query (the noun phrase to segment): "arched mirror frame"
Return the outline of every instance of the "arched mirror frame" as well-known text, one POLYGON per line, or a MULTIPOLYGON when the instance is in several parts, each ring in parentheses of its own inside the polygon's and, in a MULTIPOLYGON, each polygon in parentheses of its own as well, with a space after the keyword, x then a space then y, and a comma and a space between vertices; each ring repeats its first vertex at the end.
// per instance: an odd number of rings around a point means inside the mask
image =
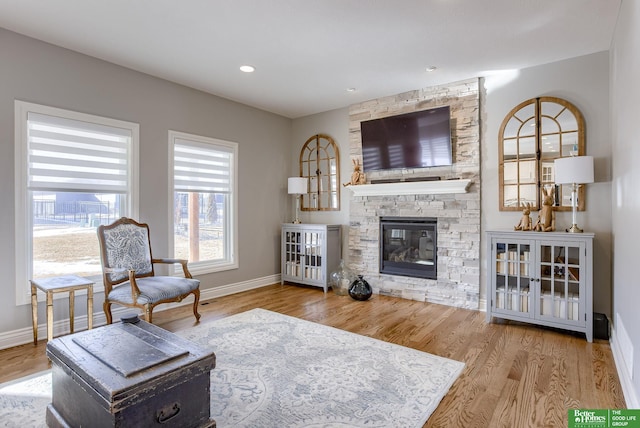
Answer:
POLYGON ((300 176, 307 179, 307 193, 302 195, 300 208, 304 211, 340 211, 340 176, 339 172, 340 164, 338 147, 333 139, 325 134, 316 134, 306 141, 300 152, 300 176))
MULTIPOLYGON (((499 130, 499 210, 504 211, 522 211, 521 203, 530 202, 533 210, 539 210, 541 206, 541 189, 555 186, 555 196, 554 209, 560 211, 571 211, 570 185, 555 185, 554 181, 555 175, 553 170, 554 160, 561 157, 585 155, 585 123, 581 112, 572 104, 564 99, 553 97, 539 97, 522 102, 511 110, 504 119, 499 130)), ((585 186, 580 186, 578 193, 578 210, 583 211, 585 207, 585 186)))

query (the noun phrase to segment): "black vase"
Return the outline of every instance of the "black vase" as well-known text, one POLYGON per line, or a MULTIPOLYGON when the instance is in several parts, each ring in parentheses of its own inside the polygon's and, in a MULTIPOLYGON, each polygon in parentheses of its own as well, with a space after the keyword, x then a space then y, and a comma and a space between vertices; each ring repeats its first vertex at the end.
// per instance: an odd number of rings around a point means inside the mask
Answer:
POLYGON ((362 275, 357 275, 357 279, 352 282, 348 290, 349 294, 353 299, 361 301, 365 301, 369 299, 372 295, 372 289, 369 283, 365 280, 364 280, 362 275))

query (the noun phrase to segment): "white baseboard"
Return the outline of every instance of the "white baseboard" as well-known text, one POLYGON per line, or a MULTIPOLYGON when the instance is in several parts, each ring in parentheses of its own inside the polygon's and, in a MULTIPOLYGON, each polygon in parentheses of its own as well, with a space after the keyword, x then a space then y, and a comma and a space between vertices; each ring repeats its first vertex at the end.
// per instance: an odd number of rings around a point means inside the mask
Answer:
POLYGON ((610 342, 612 353, 625 400, 628 409, 636 409, 640 408, 640 401, 634 390, 632 380, 629 376, 628 372, 624 369, 625 365, 620 347, 619 347, 615 328, 612 328, 610 342))
MULTIPOLYGON (((200 302, 207 300, 254 289, 274 284, 280 282, 280 274, 268 276, 247 281, 215 287, 209 289, 201 290, 200 302)), ((24 344, 33 342, 33 328, 31 326, 21 329, 0 333, 0 350, 24 344)), ((70 332, 69 319, 54 321, 53 333, 54 337, 62 334, 66 334, 70 332)), ((124 307, 113 306, 112 313, 113 320, 117 320, 125 314, 131 314, 136 309, 124 307)), ((154 313, 185 305, 193 305, 193 299, 185 299, 184 302, 161 305, 156 308, 154 313)), ((87 315, 74 317, 74 331, 80 331, 87 329, 87 315)), ((102 311, 98 312, 94 310, 93 319, 93 326, 96 327, 106 324, 106 317, 102 311)), ((38 339, 46 339, 47 333, 46 316, 45 323, 38 323, 38 339)))

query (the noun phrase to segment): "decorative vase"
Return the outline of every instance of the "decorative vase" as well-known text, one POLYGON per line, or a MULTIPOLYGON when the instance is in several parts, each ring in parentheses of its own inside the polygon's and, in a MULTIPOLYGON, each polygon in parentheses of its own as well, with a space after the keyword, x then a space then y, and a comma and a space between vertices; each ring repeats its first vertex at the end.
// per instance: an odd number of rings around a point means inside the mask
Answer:
POLYGON ((341 260, 338 269, 330 274, 330 280, 331 286, 333 290, 336 295, 347 295, 351 284, 356 278, 355 274, 344 262, 344 260, 341 260))
POLYGON ((357 279, 352 282, 350 286, 348 291, 350 296, 355 300, 364 301, 368 299, 372 296, 372 289, 369 283, 364 279, 362 275, 357 275, 357 279))

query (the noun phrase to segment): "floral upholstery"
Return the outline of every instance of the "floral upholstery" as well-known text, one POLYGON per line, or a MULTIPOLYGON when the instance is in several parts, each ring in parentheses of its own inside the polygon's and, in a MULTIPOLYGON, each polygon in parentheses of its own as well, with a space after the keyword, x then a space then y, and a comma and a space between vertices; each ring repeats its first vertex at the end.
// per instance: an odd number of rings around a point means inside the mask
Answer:
POLYGON ((134 269, 137 276, 152 273, 152 267, 148 233, 148 229, 131 224, 122 224, 112 229, 105 230, 104 234, 106 254, 108 266, 115 269, 121 269, 120 271, 108 274, 111 281, 116 282, 129 277, 128 269, 134 269))
POLYGON ((111 305, 115 303, 123 306, 143 308, 147 322, 152 322, 152 311, 157 304, 168 302, 180 302, 190 294, 194 294, 193 313, 198 321, 200 317, 197 308, 200 295, 199 280, 193 279, 188 269, 186 260, 178 259, 154 259, 151 250, 148 225, 123 217, 111 224, 99 226, 97 231, 100 243, 103 272, 103 281, 105 289, 105 299, 103 305, 108 324, 112 323, 111 305), (156 276, 153 265, 158 263, 182 265, 184 277, 168 276, 156 276))

